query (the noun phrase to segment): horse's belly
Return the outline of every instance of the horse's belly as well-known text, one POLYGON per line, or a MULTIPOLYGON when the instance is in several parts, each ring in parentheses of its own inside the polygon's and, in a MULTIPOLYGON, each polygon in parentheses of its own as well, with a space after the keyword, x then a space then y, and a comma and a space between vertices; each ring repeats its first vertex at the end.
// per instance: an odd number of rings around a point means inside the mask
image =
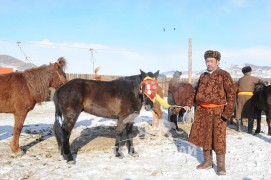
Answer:
POLYGON ((117 119, 119 115, 121 112, 121 103, 116 101, 113 103, 102 104, 90 102, 84 105, 84 111, 97 116, 101 117, 112 118, 117 119))
POLYGON ((108 118, 116 119, 118 118, 118 114, 119 112, 110 111, 109 109, 101 108, 93 108, 91 109, 84 109, 85 112, 92 114, 96 116, 108 118))

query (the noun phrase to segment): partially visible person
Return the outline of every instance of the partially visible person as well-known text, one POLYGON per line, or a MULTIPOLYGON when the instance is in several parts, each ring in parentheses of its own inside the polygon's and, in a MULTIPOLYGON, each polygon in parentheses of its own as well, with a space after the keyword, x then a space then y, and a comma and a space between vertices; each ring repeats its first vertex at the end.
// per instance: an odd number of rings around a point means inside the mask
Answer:
POLYGON ((101 75, 98 74, 98 72, 100 69, 100 67, 96 67, 94 71, 94 80, 101 81, 102 78, 101 75))
POLYGON ((241 126, 243 117, 248 119, 248 133, 252 133, 254 121, 254 110, 253 105, 251 102, 251 98, 253 95, 254 88, 256 83, 262 82, 259 78, 252 76, 252 69, 250 66, 246 66, 242 68, 242 73, 245 75, 239 79, 238 84, 238 95, 237 99, 236 116, 236 129, 237 131, 241 131, 241 126))
POLYGON ((226 145, 226 135, 227 119, 231 119, 230 118, 233 112, 235 101, 236 93, 233 87, 234 86, 233 81, 229 73, 219 68, 220 58, 221 60, 221 54, 217 51, 209 50, 205 52, 204 57, 207 68, 205 72, 201 74, 194 91, 191 97, 187 101, 187 106, 183 107, 187 110, 192 106, 196 106, 194 121, 189 137, 189 141, 197 146, 202 147, 203 150, 204 160, 202 163, 197 166, 197 169, 208 169, 213 167, 212 150, 214 150, 216 154, 217 164, 217 170, 219 175, 226 175, 225 163, 226 145))
MULTIPOLYGON (((168 87, 168 94, 167 101, 169 105, 176 105, 175 99, 174 98, 174 94, 172 93, 176 92, 176 88, 177 89, 180 82, 180 77, 182 74, 182 72, 177 70, 174 73, 172 78, 170 79, 168 87)), ((178 130, 177 119, 178 119, 177 114, 179 114, 180 110, 180 108, 169 108, 168 111, 168 120, 169 122, 173 122, 176 127, 176 130, 178 130)))
POLYGON ((174 73, 172 78, 170 79, 168 89, 168 94, 171 94, 171 92, 174 88, 174 85, 180 83, 180 77, 182 74, 182 72, 181 71, 177 71, 177 69, 174 73))

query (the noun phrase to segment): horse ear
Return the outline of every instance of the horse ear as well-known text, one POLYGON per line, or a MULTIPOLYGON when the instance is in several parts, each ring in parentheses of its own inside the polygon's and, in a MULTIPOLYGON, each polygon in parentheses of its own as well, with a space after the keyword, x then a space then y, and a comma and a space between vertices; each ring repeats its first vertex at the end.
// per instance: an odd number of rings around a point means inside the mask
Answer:
POLYGON ((158 71, 154 73, 155 78, 157 79, 157 78, 159 74, 159 69, 158 71))
POLYGON ((61 70, 65 69, 66 65, 66 60, 62 57, 60 57, 54 64, 56 68, 63 69, 61 70))
POLYGON ((145 72, 140 69, 141 75, 143 78, 147 76, 145 72))
POLYGON ((56 62, 54 64, 55 69, 61 69, 60 64, 56 62))

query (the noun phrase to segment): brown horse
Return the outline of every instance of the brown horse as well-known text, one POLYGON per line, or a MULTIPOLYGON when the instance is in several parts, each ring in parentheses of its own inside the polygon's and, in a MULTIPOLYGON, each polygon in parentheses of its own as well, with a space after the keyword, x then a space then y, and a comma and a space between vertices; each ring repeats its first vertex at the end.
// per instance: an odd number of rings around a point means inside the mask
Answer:
MULTIPOLYGON (((153 105, 152 113, 153 115, 152 127, 154 128, 158 128, 160 125, 163 113, 160 106, 161 106, 159 102, 157 101, 155 101, 153 105)), ((157 93, 163 100, 164 96, 162 87, 158 85, 158 89, 157 93)))
POLYGON ((67 82, 65 74, 63 70, 66 64, 65 58, 60 57, 56 63, 48 65, 44 65, 39 67, 29 69, 22 72, 17 72, 1 75, 0 76, 0 113, 13 113, 15 121, 13 131, 13 138, 11 144, 11 148, 12 152, 18 155, 23 155, 24 151, 20 149, 19 144, 19 137, 26 117, 29 111, 33 109, 36 103, 40 103, 46 99, 50 87, 58 88, 58 87, 67 82))
MULTIPOLYGON (((173 105, 181 106, 185 106, 187 98, 191 96, 194 90, 193 86, 190 83, 176 82, 170 86, 168 92, 168 104, 173 105)), ((168 109, 168 121, 174 123, 176 127, 176 130, 178 130, 178 124, 177 126, 178 116, 183 116, 183 115, 185 111, 183 108, 179 107, 172 107, 168 109)))

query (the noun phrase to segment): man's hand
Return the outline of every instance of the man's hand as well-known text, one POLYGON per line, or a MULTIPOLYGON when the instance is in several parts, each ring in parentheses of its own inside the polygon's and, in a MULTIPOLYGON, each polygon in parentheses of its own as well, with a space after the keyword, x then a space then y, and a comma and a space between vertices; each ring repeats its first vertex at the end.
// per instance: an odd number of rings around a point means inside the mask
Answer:
POLYGON ((185 109, 185 111, 190 110, 190 107, 188 106, 183 106, 183 109, 185 109))

